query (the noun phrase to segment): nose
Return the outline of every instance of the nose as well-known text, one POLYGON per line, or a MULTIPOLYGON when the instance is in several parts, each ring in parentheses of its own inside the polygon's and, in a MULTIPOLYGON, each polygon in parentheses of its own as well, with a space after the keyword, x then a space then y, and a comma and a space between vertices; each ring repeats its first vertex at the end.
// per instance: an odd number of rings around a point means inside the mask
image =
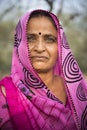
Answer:
POLYGON ((40 53, 45 51, 45 45, 42 39, 39 39, 35 46, 34 50, 40 53))

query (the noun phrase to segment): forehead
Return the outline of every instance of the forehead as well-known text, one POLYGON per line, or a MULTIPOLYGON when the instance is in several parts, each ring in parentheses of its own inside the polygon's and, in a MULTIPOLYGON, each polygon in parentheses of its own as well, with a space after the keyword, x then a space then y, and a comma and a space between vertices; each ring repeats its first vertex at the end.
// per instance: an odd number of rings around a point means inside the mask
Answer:
POLYGON ((43 16, 44 17, 35 17, 28 20, 28 24, 31 23, 31 24, 34 23, 38 24, 39 23, 43 22, 45 25, 46 24, 49 23, 53 25, 52 21, 47 17, 43 16), (48 22, 46 23, 45 23, 44 22, 48 22))
POLYGON ((52 33, 56 34, 57 32, 56 28, 54 26, 50 20, 46 17, 42 17, 36 18, 37 17, 33 18, 32 18, 29 20, 27 28, 28 32, 39 32, 48 33, 52 33))
POLYGON ((57 30, 57 26, 54 19, 53 18, 50 14, 51 13, 45 12, 33 12, 35 13, 31 13, 30 17, 29 15, 28 24, 30 20, 31 22, 31 18, 32 19, 39 21, 36 19, 43 19, 45 21, 43 22, 48 21, 55 27, 56 31, 57 30))
POLYGON ((30 29, 31 25, 32 27, 36 26, 39 27, 37 26, 41 27, 41 26, 45 27, 46 26, 47 27, 48 26, 52 27, 56 29, 56 28, 53 23, 48 17, 43 16, 41 17, 35 17, 28 20, 28 24, 27 24, 30 29))
POLYGON ((43 17, 49 20, 57 30, 57 26, 54 19, 51 15, 50 12, 42 11, 35 11, 31 13, 28 20, 29 21, 33 18, 39 18, 37 19, 42 18, 43 18, 43 17))

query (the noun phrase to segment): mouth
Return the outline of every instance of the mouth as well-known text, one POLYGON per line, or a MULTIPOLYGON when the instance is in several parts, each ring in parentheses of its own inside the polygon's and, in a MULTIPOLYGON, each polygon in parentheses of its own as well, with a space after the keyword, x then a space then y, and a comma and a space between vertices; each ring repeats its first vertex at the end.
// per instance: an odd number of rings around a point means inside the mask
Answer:
POLYGON ((40 61, 44 62, 44 61, 48 60, 48 57, 44 56, 32 56, 31 59, 35 61, 40 61))

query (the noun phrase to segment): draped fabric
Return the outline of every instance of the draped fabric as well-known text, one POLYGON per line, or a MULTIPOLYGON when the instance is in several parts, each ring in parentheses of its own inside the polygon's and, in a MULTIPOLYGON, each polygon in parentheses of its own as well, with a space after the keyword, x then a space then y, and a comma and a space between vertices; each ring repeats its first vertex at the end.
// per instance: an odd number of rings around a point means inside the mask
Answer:
MULTIPOLYGON (((54 21, 57 27, 58 31, 58 60, 55 65, 54 70, 54 74, 59 75, 64 79, 65 83, 65 87, 67 94, 69 104, 71 109, 65 107, 65 105, 58 99, 57 99, 55 95, 53 95, 44 83, 37 74, 33 67, 32 66, 29 54, 29 50, 26 33, 27 29, 27 24, 30 16, 33 11, 29 13, 27 13, 21 17, 15 31, 14 49, 13 52, 12 64, 11 77, 8 77, 0 81, 0 85, 4 86, 6 90, 6 100, 8 104, 8 108, 11 121, 14 128, 14 130, 70 130, 68 129, 75 130, 86 130, 87 128, 87 85, 84 79, 81 71, 73 55, 69 46, 63 29, 57 17, 53 14, 49 12, 48 12, 54 21)), ((45 11, 43 10, 37 10, 40 11, 45 11)), ((55 86, 55 90, 57 86, 55 86)))

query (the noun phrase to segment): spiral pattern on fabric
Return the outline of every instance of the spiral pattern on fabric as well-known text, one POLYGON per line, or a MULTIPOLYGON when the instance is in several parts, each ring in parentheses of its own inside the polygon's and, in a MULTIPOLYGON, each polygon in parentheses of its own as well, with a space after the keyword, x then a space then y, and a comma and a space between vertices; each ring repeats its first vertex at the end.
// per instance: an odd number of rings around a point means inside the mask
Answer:
POLYGON ((78 99, 82 101, 86 101, 87 99, 84 92, 83 88, 81 84, 79 84, 79 86, 77 88, 76 94, 78 99))
POLYGON ((71 53, 72 52, 69 52, 64 60, 63 65, 63 71, 65 76, 66 82, 71 83, 77 82, 83 79, 82 78, 82 77, 80 73, 79 74, 79 69, 77 64, 75 60, 74 59, 74 58, 71 53))
POLYGON ((87 105, 82 115, 81 122, 81 130, 87 130, 87 105))
POLYGON ((23 69, 24 73, 24 78, 25 82, 28 86, 38 89, 36 88, 40 88, 44 87, 43 81, 42 83, 38 78, 37 78, 29 71, 25 68, 23 69))
POLYGON ((51 90, 48 90, 46 94, 47 94, 47 97, 53 100, 57 101, 62 104, 62 102, 54 95, 49 91, 51 90))
POLYGON ((14 40, 14 46, 17 47, 19 46, 22 39, 22 30, 21 23, 20 20, 16 28, 16 32, 14 40))

